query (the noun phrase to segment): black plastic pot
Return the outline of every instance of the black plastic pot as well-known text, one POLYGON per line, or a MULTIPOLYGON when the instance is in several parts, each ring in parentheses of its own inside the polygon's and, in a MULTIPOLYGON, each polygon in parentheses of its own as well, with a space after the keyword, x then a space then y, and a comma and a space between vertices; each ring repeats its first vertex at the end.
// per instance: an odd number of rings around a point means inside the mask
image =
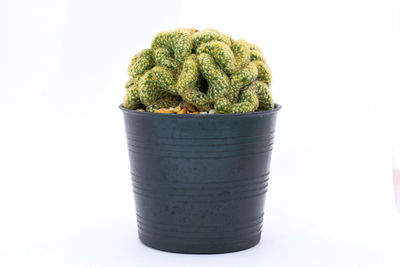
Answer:
POLYGON ((128 110, 120 106, 124 115, 133 187, 135 199, 139 237, 142 242, 150 247, 171 252, 204 254, 232 252, 249 248, 256 245, 260 239, 263 217, 265 197, 267 190, 271 155, 277 112, 282 107, 276 103, 274 110, 240 114, 214 114, 210 115, 186 114, 163 114, 128 110))

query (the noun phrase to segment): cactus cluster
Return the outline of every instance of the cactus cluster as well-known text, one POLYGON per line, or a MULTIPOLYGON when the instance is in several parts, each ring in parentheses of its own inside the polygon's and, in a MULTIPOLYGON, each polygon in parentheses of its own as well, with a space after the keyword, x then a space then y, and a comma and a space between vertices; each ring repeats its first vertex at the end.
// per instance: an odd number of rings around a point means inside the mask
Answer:
POLYGON ((152 112, 178 106, 183 102, 193 106, 202 113, 215 109, 215 113, 242 113, 273 109, 274 105, 270 91, 271 79, 271 72, 259 47, 242 39, 234 40, 229 35, 221 33, 213 29, 205 29, 200 31, 189 28, 161 32, 157 34, 152 41, 150 49, 145 49, 134 56, 128 69, 130 79, 126 84, 127 91, 123 101, 123 107, 130 109, 143 109, 152 112))

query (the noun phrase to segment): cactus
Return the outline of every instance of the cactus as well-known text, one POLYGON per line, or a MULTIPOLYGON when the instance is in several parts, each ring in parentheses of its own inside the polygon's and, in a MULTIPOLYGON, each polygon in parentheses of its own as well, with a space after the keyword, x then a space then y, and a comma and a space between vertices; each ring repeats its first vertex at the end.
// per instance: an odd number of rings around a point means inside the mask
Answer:
POLYGON ((147 111, 151 112, 176 106, 183 102, 193 106, 202 113, 215 109, 215 113, 242 113, 273 109, 274 103, 270 92, 271 78, 271 72, 259 47, 242 39, 234 40, 230 36, 213 29, 205 29, 201 31, 191 28, 160 32, 155 36, 151 43, 150 49, 145 49, 134 56, 128 68, 129 80, 126 84, 127 91, 123 101, 123 107, 130 109, 135 109, 145 106, 147 111))

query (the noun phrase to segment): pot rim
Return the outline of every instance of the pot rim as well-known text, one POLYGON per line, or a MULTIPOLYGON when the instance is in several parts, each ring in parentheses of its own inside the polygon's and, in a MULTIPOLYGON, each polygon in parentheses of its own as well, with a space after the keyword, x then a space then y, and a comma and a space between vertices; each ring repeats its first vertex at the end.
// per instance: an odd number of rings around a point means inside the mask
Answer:
POLYGON ((213 118, 220 118, 224 117, 229 118, 234 117, 238 117, 242 118, 247 117, 252 117, 265 115, 275 113, 281 109, 282 107, 280 104, 276 103, 274 105, 274 109, 270 110, 242 113, 219 114, 184 114, 164 113, 146 112, 133 110, 124 108, 120 103, 119 107, 123 112, 128 113, 135 115, 138 115, 152 117, 164 117, 184 119, 185 118, 197 118, 195 119, 206 118, 208 119, 213 118))

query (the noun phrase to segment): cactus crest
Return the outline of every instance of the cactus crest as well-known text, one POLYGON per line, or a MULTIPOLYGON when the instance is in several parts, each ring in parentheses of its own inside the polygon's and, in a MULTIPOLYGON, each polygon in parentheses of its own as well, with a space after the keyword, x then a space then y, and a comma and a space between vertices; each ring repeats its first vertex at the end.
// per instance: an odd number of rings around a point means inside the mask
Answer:
POLYGON ((147 112, 161 112, 166 109, 170 113, 174 113, 172 108, 176 106, 182 115, 182 107, 186 105, 194 114, 207 112, 224 113, 242 113, 274 109, 274 103, 270 92, 271 78, 271 72, 259 47, 242 39, 234 40, 230 36, 213 29, 205 29, 201 31, 191 28, 181 28, 173 30, 160 32, 153 39, 149 49, 144 49, 134 56, 128 69, 129 80, 126 84, 126 92, 123 102, 124 108, 135 109, 145 106, 147 112))

